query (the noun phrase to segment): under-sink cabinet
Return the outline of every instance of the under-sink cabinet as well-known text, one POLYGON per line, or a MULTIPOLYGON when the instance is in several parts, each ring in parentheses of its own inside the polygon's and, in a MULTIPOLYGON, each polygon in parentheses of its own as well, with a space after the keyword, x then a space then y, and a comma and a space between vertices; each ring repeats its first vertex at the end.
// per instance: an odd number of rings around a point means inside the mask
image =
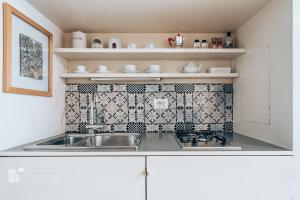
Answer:
POLYGON ((0 169, 0 177, 4 177, 0 181, 0 199, 7 200, 55 200, 97 200, 119 200, 123 199, 138 200, 145 199, 145 177, 143 174, 145 166, 145 157, 7 157, 5 158, 0 158, 1 162, 0 169))
POLYGON ((293 200, 293 156, 287 156, 113 156, 101 157, 103 156, 87 157, 1 157, 0 176, 8 178, 0 179, 0 199, 19 200, 51 200, 55 199, 90 200, 94 199, 109 200, 179 200, 188 199, 211 200, 293 200))

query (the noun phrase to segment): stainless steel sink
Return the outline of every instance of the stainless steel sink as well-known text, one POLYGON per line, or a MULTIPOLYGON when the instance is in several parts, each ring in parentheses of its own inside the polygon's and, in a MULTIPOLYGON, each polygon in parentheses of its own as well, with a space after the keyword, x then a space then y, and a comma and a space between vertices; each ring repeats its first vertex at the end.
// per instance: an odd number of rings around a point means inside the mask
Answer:
POLYGON ((64 135, 66 136, 63 136, 48 140, 44 142, 38 143, 37 145, 52 145, 69 146, 77 146, 83 143, 86 139, 86 137, 80 136, 64 135))
POLYGON ((113 148, 129 148, 135 146, 135 144, 136 136, 131 134, 132 135, 124 134, 104 134, 100 135, 97 135, 92 137, 88 137, 85 141, 84 145, 87 147, 94 147, 113 148))
POLYGON ((138 134, 130 133, 103 133, 101 134, 69 134, 57 136, 49 139, 44 140, 28 146, 24 147, 25 150, 82 150, 106 149, 127 149, 136 150, 138 147, 138 138, 139 140, 138 134))

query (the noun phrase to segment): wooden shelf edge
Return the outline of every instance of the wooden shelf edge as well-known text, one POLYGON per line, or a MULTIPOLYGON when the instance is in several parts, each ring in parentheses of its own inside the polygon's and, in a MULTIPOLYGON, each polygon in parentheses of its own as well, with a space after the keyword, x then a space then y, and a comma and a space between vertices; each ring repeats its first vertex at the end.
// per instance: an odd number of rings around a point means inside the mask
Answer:
POLYGON ((194 59, 203 60, 231 60, 240 56, 246 53, 248 51, 245 49, 202 49, 184 48, 178 49, 166 48, 146 49, 142 48, 138 49, 125 49, 127 48, 119 49, 107 49, 77 48, 58 48, 53 52, 57 55, 69 60, 81 60, 101 59, 124 60, 128 59, 139 60, 143 60, 147 59, 154 60, 190 60, 194 59))
POLYGON ((240 48, 234 48, 228 49, 224 48, 220 49, 215 49, 209 48, 205 49, 185 48, 159 48, 149 49, 143 48, 129 49, 125 48, 115 49, 102 48, 98 49, 94 48, 56 48, 53 53, 246 53, 247 51, 246 49, 240 48))
POLYGON ((132 79, 137 78, 137 79, 144 78, 159 78, 170 79, 191 78, 235 78, 239 77, 239 73, 199 73, 195 74, 181 73, 135 73, 131 74, 119 73, 109 73, 105 74, 93 73, 87 73, 83 74, 75 73, 63 73, 59 76, 62 78, 117 78, 115 79, 122 78, 128 78, 132 79))

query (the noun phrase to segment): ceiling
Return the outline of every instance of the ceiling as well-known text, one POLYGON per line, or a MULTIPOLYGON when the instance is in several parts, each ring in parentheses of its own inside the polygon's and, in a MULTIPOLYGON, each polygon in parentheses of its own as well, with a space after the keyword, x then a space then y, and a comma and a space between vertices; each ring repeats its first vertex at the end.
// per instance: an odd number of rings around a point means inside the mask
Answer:
POLYGON ((161 33, 178 32, 195 33, 199 32, 206 33, 233 31, 237 30, 243 24, 271 0, 26 0, 52 21, 65 32, 71 32, 77 30, 88 32, 119 33, 161 33))

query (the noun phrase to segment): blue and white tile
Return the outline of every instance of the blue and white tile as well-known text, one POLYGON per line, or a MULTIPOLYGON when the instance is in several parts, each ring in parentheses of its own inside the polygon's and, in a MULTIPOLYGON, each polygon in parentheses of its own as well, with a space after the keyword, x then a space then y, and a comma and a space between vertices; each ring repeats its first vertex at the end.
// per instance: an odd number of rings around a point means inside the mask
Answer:
POLYGON ((115 132, 127 132, 127 124, 113 124, 112 126, 112 130, 115 132))
POLYGON ((65 90, 67 92, 78 92, 78 84, 67 84, 65 90))
POLYGON ((131 123, 127 124, 127 131, 130 133, 141 133, 145 132, 145 124, 143 123, 131 123))
POLYGON ((224 131, 233 132, 233 123, 231 122, 225 122, 223 126, 223 129, 224 131))
POLYGON ((175 84, 175 91, 178 93, 190 93, 194 91, 194 87, 193 84, 175 84))
POLYGON ((175 130, 186 130, 193 131, 194 129, 194 124, 192 123, 176 123, 175 126, 175 130))
POLYGON ((134 93, 128 93, 128 107, 131 108, 136 108, 136 94, 134 93))
POLYGON ((80 111, 80 123, 88 123, 88 109, 86 108, 81 108, 80 111))
POLYGON ((159 92, 160 90, 160 85, 158 84, 148 84, 146 85, 145 86, 145 92, 159 92))
POLYGON ((201 123, 203 122, 202 115, 203 111, 202 109, 204 108, 198 107, 193 107, 193 122, 196 123, 201 123))
POLYGON ((144 93, 145 91, 145 85, 143 84, 129 84, 127 87, 127 91, 130 93, 144 93))
POLYGON ((76 124, 72 123, 70 124, 66 124, 65 128, 65 132, 68 133, 78 133, 79 131, 79 124, 76 124))
POLYGON ((146 124, 146 130, 144 131, 149 132, 159 132, 160 131, 159 128, 159 124, 146 124))
POLYGON ((144 109, 138 109, 140 108, 136 109, 136 122, 139 123, 144 123, 145 121, 145 116, 144 109))
POLYGON ((145 110, 145 123, 159 123, 158 118, 159 120, 160 114, 158 112, 158 110, 150 109, 149 110, 145 110))
POLYGON ((174 132, 175 130, 175 124, 160 124, 160 127, 162 128, 160 128, 162 132, 167 132, 165 131, 170 132, 174 132))
POLYGON ((188 108, 192 108, 193 106, 193 93, 185 93, 185 107, 188 108))
POLYGON ((233 94, 231 93, 225 93, 225 107, 233 107, 233 94))
POLYGON ((113 86, 112 84, 112 89, 113 87, 112 91, 115 92, 127 92, 127 85, 125 84, 114 84, 113 86))
POLYGON ((159 110, 159 112, 160 116, 158 121, 161 123, 176 123, 176 110, 172 109, 162 109, 164 110, 159 110))
POLYGON ((77 92, 66 92, 65 97, 65 102, 67 106, 74 107, 79 107, 79 93, 77 92))
POLYGON ((95 84, 79 84, 78 87, 78 91, 81 93, 93 93, 97 91, 97 85, 95 84))
POLYGON ((184 109, 177 109, 177 118, 176 122, 179 123, 184 123, 185 121, 184 113, 184 109))
POLYGON ((135 123, 136 121, 136 109, 129 108, 128 111, 128 117, 129 123, 135 123))
POLYGON ((209 85, 207 84, 195 84, 194 87, 194 92, 208 92, 209 90, 209 85))
POLYGON ((161 92, 175 92, 175 84, 162 84, 161 87, 161 92))
POLYGON ((225 84, 210 84, 209 87, 209 91, 212 92, 223 92, 224 88, 223 90, 223 85, 225 84))
POLYGON ((77 107, 72 107, 66 106, 65 115, 66 119, 66 123, 68 124, 79 123, 80 121, 79 108, 77 107))
POLYGON ((193 95, 193 107, 210 107, 213 105, 209 104, 208 104, 210 99, 210 95, 211 96, 209 92, 194 92, 193 95))
POLYGON ((223 91, 226 93, 233 93, 233 84, 224 84, 223 87, 223 91))
POLYGON ((224 104, 225 100, 224 92, 211 92, 210 95, 211 95, 208 102, 209 105, 206 107, 220 107, 224 108, 224 104))
POLYGON ((209 124, 203 124, 195 123, 194 126, 194 130, 197 131, 209 130, 209 124))
POLYGON ((224 127, 223 126, 225 125, 221 124, 217 124, 211 123, 210 126, 210 130, 213 131, 223 131, 224 127))
POLYGON ((177 108, 184 108, 185 106, 185 97, 184 93, 177 93, 177 108))
POLYGON ((145 105, 144 98, 144 93, 137 93, 135 94, 136 96, 136 102, 135 103, 137 108, 142 109, 144 108, 144 103, 145 105))
POLYGON ((185 122, 188 123, 192 123, 193 121, 193 109, 191 108, 186 108, 185 111, 185 122))
POLYGON ((97 92, 112 92, 112 85, 108 84, 100 84, 102 85, 97 85, 97 92))

